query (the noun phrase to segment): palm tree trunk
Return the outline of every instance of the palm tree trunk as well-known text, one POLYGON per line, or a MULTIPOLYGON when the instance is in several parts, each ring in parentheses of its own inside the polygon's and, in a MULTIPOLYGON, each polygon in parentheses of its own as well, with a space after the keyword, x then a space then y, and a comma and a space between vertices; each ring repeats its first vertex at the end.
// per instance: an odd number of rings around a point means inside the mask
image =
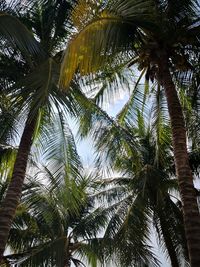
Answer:
POLYGON ((193 182, 192 172, 191 172, 187 150, 186 134, 185 123, 181 105, 178 97, 174 82, 173 81, 169 69, 167 56, 163 56, 159 64, 158 63, 159 70, 158 79, 160 83, 164 88, 166 97, 167 99, 168 109, 170 117, 172 130, 173 144, 176 173, 178 179, 180 192, 183 208, 184 225, 185 229, 187 243, 191 267, 195 267, 200 266, 200 218, 199 211, 197 203, 197 198, 193 182))
POLYGON ((28 115, 28 117, 21 139, 14 167, 11 181, 7 190, 6 195, 2 203, 0 210, 0 263, 1 263, 9 234, 10 229, 14 218, 17 207, 19 203, 22 191, 22 187, 24 182, 27 164, 28 158, 30 151, 32 143, 33 136, 36 123, 36 116, 30 119, 28 115))

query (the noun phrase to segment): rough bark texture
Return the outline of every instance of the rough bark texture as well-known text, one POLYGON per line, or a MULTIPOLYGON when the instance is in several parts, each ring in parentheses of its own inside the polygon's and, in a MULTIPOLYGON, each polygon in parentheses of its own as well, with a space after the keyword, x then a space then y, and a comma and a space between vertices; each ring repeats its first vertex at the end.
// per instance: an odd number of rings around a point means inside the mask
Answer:
POLYGON ((187 150, 186 136, 186 132, 184 118, 181 105, 178 97, 176 89, 169 70, 167 57, 164 56, 159 64, 159 73, 158 78, 160 83, 164 87, 168 105, 168 109, 170 117, 172 130, 173 142, 174 155, 175 161, 176 172, 179 184, 180 193, 183 207, 183 213, 185 230, 190 261, 191 267, 200 267, 200 218, 195 189, 193 184, 193 180, 192 173, 190 168, 188 155, 187 150))
POLYGON ((1 263, 9 234, 12 222, 14 218, 17 207, 19 203, 22 191, 22 188, 25 176, 27 163, 29 154, 31 148, 33 135, 36 122, 36 118, 31 120, 27 120, 21 139, 13 171, 12 178, 7 191, 6 195, 0 208, 0 263, 1 263))

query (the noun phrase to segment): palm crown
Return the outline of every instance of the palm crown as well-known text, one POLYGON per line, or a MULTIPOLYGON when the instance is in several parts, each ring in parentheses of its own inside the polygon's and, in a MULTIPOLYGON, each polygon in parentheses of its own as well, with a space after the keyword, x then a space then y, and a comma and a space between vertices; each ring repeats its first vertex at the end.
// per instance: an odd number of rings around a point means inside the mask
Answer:
POLYGON ((122 1, 107 1, 103 2, 85 1, 79 1, 72 14, 72 20, 78 32, 71 41, 66 51, 62 69, 61 82, 63 81, 63 86, 67 85, 74 74, 77 70, 84 74, 100 70, 105 61, 111 61, 113 55, 122 57, 123 53, 128 54, 132 62, 128 62, 129 66, 137 62, 140 69, 145 68, 147 72, 145 77, 153 79, 156 73, 157 64, 164 50, 170 60, 170 67, 174 70, 187 70, 191 68, 190 61, 192 56, 192 52, 199 54, 199 38, 198 33, 199 25, 198 21, 197 4, 195 1, 185 1, 181 3, 178 1, 170 2, 172 1, 131 1, 126 0, 122 1), (87 19, 84 18, 87 10, 87 19), (102 56, 97 56, 97 52, 102 56))
MULTIPOLYGON (((12 112, 16 115, 13 120, 4 120, 4 130, 1 139, 5 144, 9 139, 9 135, 13 134, 14 130, 18 129, 19 125, 25 125, 17 153, 14 168, 13 175, 2 204, 0 220, 2 220, 0 234, 2 242, 1 243, 0 254, 3 253, 4 248, 10 225, 20 198, 22 187, 31 146, 35 139, 45 132, 45 127, 50 121, 50 117, 57 113, 62 116, 62 113, 73 115, 79 110, 75 96, 70 93, 66 94, 61 92, 58 87, 59 72, 60 66, 60 57, 58 54, 63 38, 67 36, 68 32, 68 26, 67 19, 71 5, 64 1, 35 1, 31 3, 29 7, 19 1, 14 1, 15 6, 6 9, 7 13, 2 13, 2 32, 3 37, 1 45, 1 66, 2 80, 1 78, 2 95, 9 100, 7 109, 13 110, 7 113, 11 116, 12 112), (48 16, 50 10, 56 13, 59 16, 48 16), (8 201, 12 206, 9 214, 7 213, 8 201), (9 23, 3 24, 4 17, 9 23), (22 24, 22 20, 26 23, 27 27, 22 24), (15 16, 8 15, 8 12, 15 16), (19 29, 16 32, 16 25, 19 29)), ((74 82, 74 88, 78 86, 74 82)))

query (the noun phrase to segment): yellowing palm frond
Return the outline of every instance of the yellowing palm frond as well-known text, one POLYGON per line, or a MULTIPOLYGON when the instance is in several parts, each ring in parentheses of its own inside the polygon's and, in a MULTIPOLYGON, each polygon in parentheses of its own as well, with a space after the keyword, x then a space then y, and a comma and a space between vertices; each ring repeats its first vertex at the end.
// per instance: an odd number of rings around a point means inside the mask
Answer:
POLYGON ((153 11, 153 1, 147 0, 143 2, 138 0, 133 1, 127 0, 114 2, 109 0, 104 7, 100 0, 95 3, 92 1, 80 0, 72 13, 72 20, 78 32, 71 40, 69 43, 64 56, 61 70, 60 83, 63 88, 67 88, 75 73, 79 71, 81 75, 86 75, 90 73, 94 73, 103 69, 105 63, 107 63, 120 52, 128 52, 133 49, 133 43, 137 34, 139 34, 138 27, 142 28, 145 27, 150 27, 152 20, 148 19, 153 11))

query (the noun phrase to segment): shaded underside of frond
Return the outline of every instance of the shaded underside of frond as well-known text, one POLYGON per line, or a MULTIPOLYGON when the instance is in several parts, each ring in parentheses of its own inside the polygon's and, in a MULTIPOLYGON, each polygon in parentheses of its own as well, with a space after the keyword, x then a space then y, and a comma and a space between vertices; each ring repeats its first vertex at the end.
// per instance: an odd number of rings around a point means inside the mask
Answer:
POLYGON ((28 30, 18 19, 10 15, 3 12, 0 12, 0 33, 1 37, 6 39, 15 47, 17 47, 28 60, 30 63, 31 59, 36 58, 41 60, 45 58, 45 53, 42 49, 40 45, 36 40, 32 34, 28 30))

